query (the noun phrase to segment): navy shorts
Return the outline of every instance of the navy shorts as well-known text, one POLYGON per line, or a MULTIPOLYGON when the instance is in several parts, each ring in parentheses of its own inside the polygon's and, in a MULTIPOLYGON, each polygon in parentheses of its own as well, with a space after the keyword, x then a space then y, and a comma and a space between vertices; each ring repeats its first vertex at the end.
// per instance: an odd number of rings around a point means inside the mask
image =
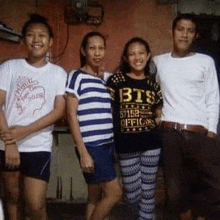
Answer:
POLYGON ((20 152, 20 166, 14 169, 8 169, 5 165, 5 153, 4 151, 0 151, 0 171, 7 172, 11 172, 18 171, 23 175, 29 177, 43 180, 49 183, 50 171, 51 153, 49 152, 20 152))
MULTIPOLYGON (((97 184, 110 181, 116 178, 116 173, 114 165, 115 164, 114 149, 114 145, 112 144, 106 144, 108 145, 103 145, 94 147, 90 147, 86 146, 87 149, 94 161, 95 170, 94 173, 83 173, 85 180, 87 184, 97 184)), ((77 149, 75 148, 76 149, 76 153, 79 159, 79 155, 77 149)))

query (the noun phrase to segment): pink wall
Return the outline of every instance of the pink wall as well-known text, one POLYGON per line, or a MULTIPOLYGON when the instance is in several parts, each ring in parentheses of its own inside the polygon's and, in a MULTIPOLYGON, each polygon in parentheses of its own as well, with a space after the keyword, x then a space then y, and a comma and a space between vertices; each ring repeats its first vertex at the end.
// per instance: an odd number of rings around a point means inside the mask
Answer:
MULTIPOLYGON (((79 47, 82 39, 85 34, 90 31, 99 31, 105 35, 107 39, 106 69, 113 70, 118 64, 124 44, 133 36, 139 36, 144 38, 149 42, 151 49, 153 55, 168 51, 172 48, 171 31, 171 23, 174 17, 172 5, 158 5, 156 0, 135 0, 102 0, 101 3, 103 4, 105 13, 104 22, 98 27, 82 24, 69 26, 69 38, 68 45, 63 56, 52 60, 65 67, 68 71, 79 66, 79 47)), ((54 44, 51 50, 52 57, 60 54, 63 50, 65 46, 67 35, 67 26, 64 21, 64 8, 66 1, 51 0, 45 1, 42 0, 35 4, 35 0, 29 1, 27 6, 27 0, 20 0, 19 11, 19 18, 17 12, 12 13, 7 18, 7 11, 13 11, 10 9, 16 7, 12 4, 7 5, 4 2, 4 15, 0 15, 0 19, 6 22, 15 29, 21 30, 22 24, 26 21, 28 12, 37 12, 48 17, 55 34, 55 39, 54 44), (25 6, 26 7, 22 7, 22 1, 25 6)), ((24 47, 18 44, 0 40, 0 61, 13 57, 25 56, 26 53, 24 47)))

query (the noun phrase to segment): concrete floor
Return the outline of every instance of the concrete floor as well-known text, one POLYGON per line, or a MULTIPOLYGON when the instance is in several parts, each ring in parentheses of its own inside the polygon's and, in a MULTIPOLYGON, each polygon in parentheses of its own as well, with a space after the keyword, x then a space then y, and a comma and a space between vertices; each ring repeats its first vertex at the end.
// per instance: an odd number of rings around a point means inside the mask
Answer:
MULTIPOLYGON (((84 220, 85 208, 85 203, 67 203, 52 202, 48 203, 48 213, 50 217, 49 219, 52 220, 84 220)), ((121 203, 113 208, 111 212, 109 217, 105 220, 134 220, 135 218, 132 214, 128 209, 126 209, 125 205, 121 203)), ((157 207, 155 218, 157 220, 163 220, 163 213, 162 209, 158 208, 157 207)))

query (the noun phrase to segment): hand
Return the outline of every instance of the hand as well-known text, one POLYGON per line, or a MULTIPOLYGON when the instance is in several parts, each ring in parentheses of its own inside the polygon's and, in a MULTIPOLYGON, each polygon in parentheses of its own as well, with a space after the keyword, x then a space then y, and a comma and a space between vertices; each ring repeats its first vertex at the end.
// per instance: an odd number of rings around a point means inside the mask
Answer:
POLYGON ((1 140, 8 143, 9 144, 8 142, 10 141, 10 144, 16 144, 15 140, 13 143, 13 141, 10 134, 7 133, 11 132, 9 130, 9 128, 6 130, 4 130, 0 131, 0 140, 1 140))
POLYGON ((215 138, 216 136, 217 135, 213 132, 211 132, 209 131, 207 135, 207 137, 211 138, 215 138))
POLYGON ((161 121, 161 118, 156 117, 155 120, 156 124, 159 125, 161 121))
POLYGON ((159 125, 161 121, 162 107, 162 105, 159 105, 156 110, 155 113, 155 121, 157 125, 159 125))
POLYGON ((4 141, 6 145, 14 144, 18 141, 22 139, 28 135, 28 130, 26 126, 15 126, 17 127, 13 126, 15 127, 10 127, 10 128, 6 130, 1 132, 0 136, 1 140, 3 140, 4 141))
POLYGON ((94 171, 94 162, 90 154, 89 153, 85 153, 87 154, 81 156, 80 158, 80 162, 81 166, 83 172, 88 173, 93 173, 94 171))
POLYGON ((102 79, 104 79, 104 76, 105 66, 103 62, 98 68, 98 71, 97 76, 102 79))
POLYGON ((5 148, 5 165, 7 168, 12 169, 17 168, 20 164, 20 156, 17 145, 15 144, 9 144, 11 145, 6 145, 5 148))

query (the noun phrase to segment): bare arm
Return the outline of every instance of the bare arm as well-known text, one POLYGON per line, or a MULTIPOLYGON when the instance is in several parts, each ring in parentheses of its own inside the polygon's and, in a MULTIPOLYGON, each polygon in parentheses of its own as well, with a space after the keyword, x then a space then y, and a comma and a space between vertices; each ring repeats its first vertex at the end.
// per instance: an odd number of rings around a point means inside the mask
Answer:
MULTIPOLYGON (((20 162, 20 157, 19 153, 18 148, 15 142, 14 142, 10 144, 5 144, 5 164, 8 168, 12 168, 12 169, 19 166, 20 162)), ((2 90, 0 90, 0 133, 2 133, 8 130, 9 129, 7 124, 5 116, 3 111, 3 107, 6 99, 6 92, 2 90)))
POLYGON ((3 131, 8 129, 8 127, 5 116, 4 115, 3 109, 2 109, 5 103, 6 96, 6 92, 2 90, 0 90, 0 131, 3 131))
POLYGON ((94 171, 94 163, 92 158, 88 152, 84 144, 80 130, 79 125, 79 123, 77 117, 78 100, 74 95, 70 94, 67 94, 67 116, 71 132, 71 134, 76 144, 80 157, 80 164, 83 171, 89 173, 94 171))
POLYGON ((160 105, 156 108, 155 115, 155 120, 157 125, 159 125, 161 118, 162 109, 162 105, 160 105))
POLYGON ((7 131, 3 132, 2 137, 6 144, 10 144, 22 139, 29 135, 33 133, 49 126, 53 124, 65 114, 65 100, 64 96, 60 95, 55 97, 54 109, 49 113, 43 117, 32 123, 26 126, 22 126, 10 127, 7 131))

